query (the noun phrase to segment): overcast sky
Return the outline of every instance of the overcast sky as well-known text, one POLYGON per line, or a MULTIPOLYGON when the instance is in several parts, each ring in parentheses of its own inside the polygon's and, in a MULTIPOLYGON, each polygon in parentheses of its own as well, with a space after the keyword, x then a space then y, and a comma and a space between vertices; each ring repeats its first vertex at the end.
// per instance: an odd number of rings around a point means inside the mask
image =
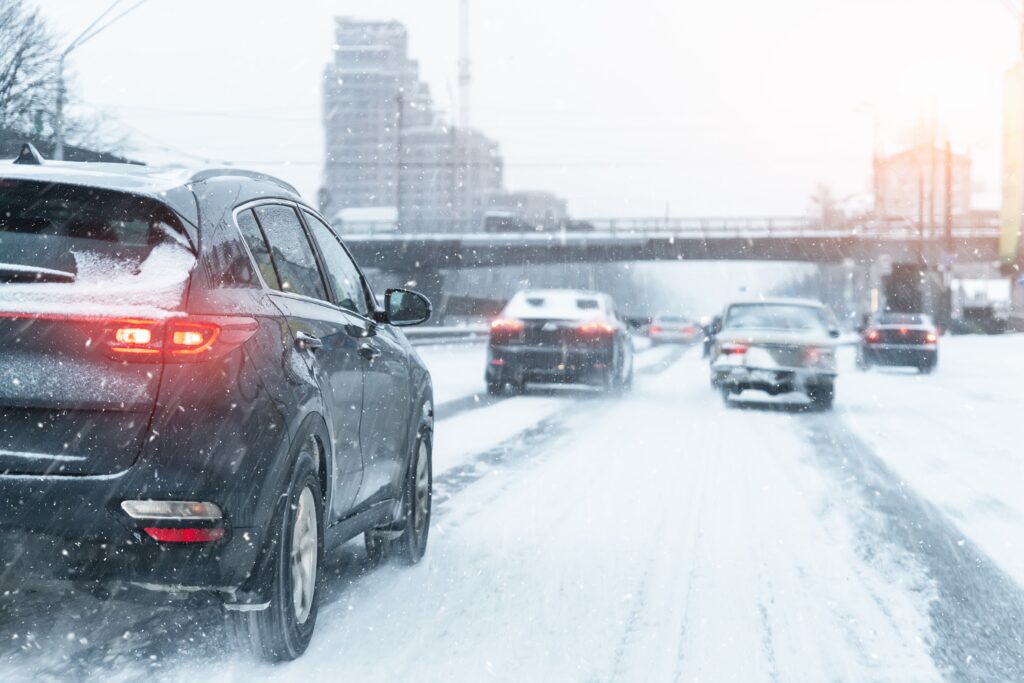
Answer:
MULTIPOLYGON (((905 141, 919 114, 932 110, 957 147, 975 155, 976 204, 998 205, 1002 73, 1016 59, 1018 34, 1005 0, 514 0, 471 0, 474 124, 499 141, 507 166, 507 185, 514 189, 549 189, 567 197, 576 216, 801 214, 818 182, 831 185, 838 196, 862 195, 868 190, 875 111, 883 144, 890 149, 905 141)), ((153 161, 227 161, 272 172, 294 183, 313 200, 322 175, 321 74, 332 53, 334 16, 401 20, 409 28, 411 56, 419 60, 439 108, 452 111, 457 55, 457 1, 451 0, 151 0, 71 55, 68 61, 84 103, 112 115, 132 134, 138 158, 153 161)), ((109 4, 110 0, 37 0, 55 31, 66 42, 109 4)))

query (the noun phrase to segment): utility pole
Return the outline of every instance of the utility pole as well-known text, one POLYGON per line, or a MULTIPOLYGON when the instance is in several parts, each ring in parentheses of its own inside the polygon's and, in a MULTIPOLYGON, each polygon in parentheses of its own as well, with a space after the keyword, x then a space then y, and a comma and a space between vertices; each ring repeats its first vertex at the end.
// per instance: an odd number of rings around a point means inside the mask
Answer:
POLYGON ((63 50, 58 59, 57 77, 58 81, 54 125, 55 142, 54 147, 54 159, 63 161, 64 155, 64 110, 66 95, 66 89, 64 77, 64 66, 66 57, 75 49, 79 47, 145 3, 148 0, 139 0, 128 8, 105 23, 99 24, 124 0, 115 0, 95 19, 63 50))
POLYGON ((460 216, 462 224, 460 228, 462 232, 468 232, 471 228, 473 209, 473 193, 474 183, 470 144, 470 89, 471 81, 469 35, 469 7, 468 0, 460 0, 459 11, 459 49, 458 72, 459 96, 459 136, 462 162, 462 198, 460 216))
POLYGON ((953 169, 953 158, 950 141, 947 139, 945 143, 944 156, 944 163, 945 181, 944 185, 945 195, 945 212, 944 219, 945 247, 950 259, 954 252, 953 229, 953 200, 954 196, 953 187, 954 178, 953 169))
POLYGON ((400 233, 403 229, 402 188, 402 170, 403 142, 402 137, 404 121, 404 99, 401 91, 396 94, 396 105, 397 109, 396 116, 396 151, 395 202, 397 227, 400 233))

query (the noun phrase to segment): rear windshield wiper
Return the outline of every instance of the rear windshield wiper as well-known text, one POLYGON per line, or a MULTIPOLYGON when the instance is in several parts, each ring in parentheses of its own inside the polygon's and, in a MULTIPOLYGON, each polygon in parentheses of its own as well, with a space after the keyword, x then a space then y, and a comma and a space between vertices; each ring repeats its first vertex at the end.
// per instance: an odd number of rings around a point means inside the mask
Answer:
POLYGON ((66 283, 74 282, 76 278, 75 274, 70 272, 40 267, 15 264, 0 263, 0 282, 11 283, 25 283, 42 282, 51 283, 55 282, 66 283))

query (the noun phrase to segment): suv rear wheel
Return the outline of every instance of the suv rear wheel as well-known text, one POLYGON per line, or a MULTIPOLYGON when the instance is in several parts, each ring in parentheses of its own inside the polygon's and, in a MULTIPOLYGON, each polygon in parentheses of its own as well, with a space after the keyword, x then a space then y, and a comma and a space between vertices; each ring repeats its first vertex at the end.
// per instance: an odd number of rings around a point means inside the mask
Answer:
POLYGON ((319 480, 313 439, 309 437, 294 466, 283 505, 276 515, 271 528, 271 545, 272 561, 267 565, 272 573, 270 606, 260 611, 230 613, 234 635, 241 646, 249 649, 260 658, 272 661, 288 661, 299 657, 306 649, 312 636, 318 611, 318 585, 323 556, 323 498, 319 480))
POLYGON ((415 565, 424 555, 428 538, 432 504, 432 448, 429 434, 422 434, 418 437, 403 489, 401 508, 401 520, 389 529, 375 529, 365 532, 365 546, 371 562, 377 563, 384 559, 394 559, 405 565, 415 565))

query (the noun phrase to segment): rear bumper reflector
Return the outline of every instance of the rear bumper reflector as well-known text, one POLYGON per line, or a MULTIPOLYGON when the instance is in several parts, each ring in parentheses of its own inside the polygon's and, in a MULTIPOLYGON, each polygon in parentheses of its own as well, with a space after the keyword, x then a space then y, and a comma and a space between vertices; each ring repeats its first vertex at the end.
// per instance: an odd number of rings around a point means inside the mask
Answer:
POLYGON ((145 532, 152 538, 157 541, 171 543, 202 543, 218 541, 224 538, 225 530, 219 527, 207 528, 168 528, 146 527, 145 532))

